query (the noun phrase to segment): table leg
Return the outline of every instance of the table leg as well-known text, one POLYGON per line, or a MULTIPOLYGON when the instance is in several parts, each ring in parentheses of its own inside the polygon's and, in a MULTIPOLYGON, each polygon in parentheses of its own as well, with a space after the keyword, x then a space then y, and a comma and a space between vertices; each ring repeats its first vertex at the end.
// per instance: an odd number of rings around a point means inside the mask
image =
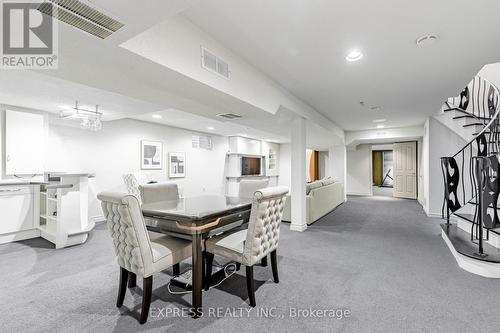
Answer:
POLYGON ((202 235, 197 233, 192 235, 192 297, 193 317, 196 318, 200 317, 202 314, 202 287, 203 283, 202 268, 203 263, 202 256, 202 235))

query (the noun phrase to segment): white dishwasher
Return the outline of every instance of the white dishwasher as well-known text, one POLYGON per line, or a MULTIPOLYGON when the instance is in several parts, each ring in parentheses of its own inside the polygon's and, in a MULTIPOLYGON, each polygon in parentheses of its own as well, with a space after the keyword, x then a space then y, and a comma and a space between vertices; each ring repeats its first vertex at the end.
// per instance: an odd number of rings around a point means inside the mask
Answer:
POLYGON ((34 193, 33 186, 29 185, 7 185, 5 186, 0 186, 0 235, 27 230, 35 228, 34 209, 34 193))

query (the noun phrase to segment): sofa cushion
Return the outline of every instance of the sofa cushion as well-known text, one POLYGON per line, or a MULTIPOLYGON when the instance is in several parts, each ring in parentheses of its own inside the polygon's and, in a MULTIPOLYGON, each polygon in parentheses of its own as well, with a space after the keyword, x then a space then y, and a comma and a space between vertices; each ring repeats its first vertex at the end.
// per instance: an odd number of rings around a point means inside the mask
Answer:
POLYGON ((324 187, 325 186, 332 184, 336 182, 335 179, 331 178, 332 177, 327 177, 329 178, 326 178, 321 181, 324 187))
POLYGON ((319 188, 323 185, 321 181, 313 181, 315 182, 308 183, 306 186, 306 195, 308 195, 312 189, 313 190, 319 188))

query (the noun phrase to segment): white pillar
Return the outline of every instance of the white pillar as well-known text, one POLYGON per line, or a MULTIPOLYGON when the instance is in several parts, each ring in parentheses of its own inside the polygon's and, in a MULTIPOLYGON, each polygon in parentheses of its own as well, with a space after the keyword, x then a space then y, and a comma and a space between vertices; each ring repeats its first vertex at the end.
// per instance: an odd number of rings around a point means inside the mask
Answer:
POLYGON ((346 161, 346 145, 337 145, 329 148, 329 160, 328 175, 338 180, 343 183, 344 201, 348 200, 347 199, 347 193, 346 189, 347 185, 346 182, 347 178, 346 161))
POLYGON ((298 118, 292 122, 291 145, 291 211, 291 224, 290 229, 294 231, 303 231, 307 229, 306 218, 306 162, 306 121, 302 118, 298 118))

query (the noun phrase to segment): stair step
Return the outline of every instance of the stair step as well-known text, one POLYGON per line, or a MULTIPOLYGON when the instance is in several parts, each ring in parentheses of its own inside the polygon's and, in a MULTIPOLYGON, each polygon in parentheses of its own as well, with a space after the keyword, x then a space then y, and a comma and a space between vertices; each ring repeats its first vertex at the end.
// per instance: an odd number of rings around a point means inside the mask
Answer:
POLYGON ((451 108, 445 109, 442 111, 446 112, 455 111, 459 111, 465 113, 466 113, 468 112, 463 109, 458 107, 453 107, 451 108))
POLYGON ((500 249, 497 248, 489 244, 485 241, 483 244, 484 253, 488 255, 485 257, 481 257, 476 254, 478 251, 478 245, 470 241, 470 234, 457 227, 457 225, 453 224, 448 225, 444 224, 441 224, 442 229, 445 233, 455 249, 459 253, 463 255, 477 260, 489 262, 494 263, 500 263, 500 249))
POLYGON ((474 214, 460 213, 456 213, 456 212, 452 214, 456 216, 457 216, 472 223, 475 223, 474 218, 474 214))
POLYGON ((492 119, 490 118, 482 117, 472 116, 474 115, 469 115, 463 114, 465 115, 456 116, 451 119, 457 119, 455 120, 462 119, 472 119, 483 120, 488 121, 492 119))
POLYGON ((463 125, 463 127, 478 126, 484 126, 485 124, 478 122, 474 122, 476 123, 472 123, 463 125))

